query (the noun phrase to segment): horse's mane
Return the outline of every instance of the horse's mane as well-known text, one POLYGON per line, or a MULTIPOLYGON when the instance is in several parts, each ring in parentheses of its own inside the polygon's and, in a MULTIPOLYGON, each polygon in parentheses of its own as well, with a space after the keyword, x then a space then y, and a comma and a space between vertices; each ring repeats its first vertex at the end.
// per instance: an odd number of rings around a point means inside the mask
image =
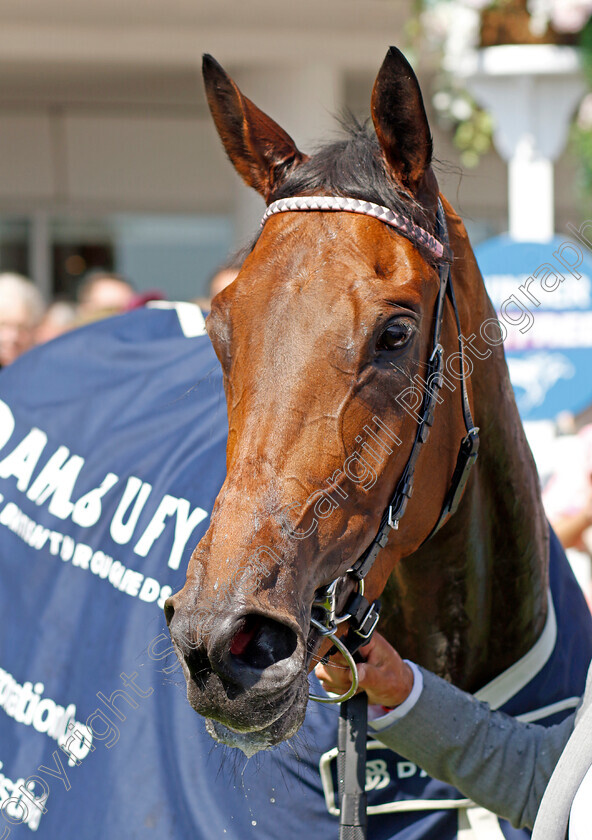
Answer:
POLYGON ((386 206, 432 232, 434 225, 433 219, 415 199, 394 180, 389 173, 376 136, 368 121, 361 123, 350 113, 339 121, 346 134, 344 138, 318 147, 306 161, 293 169, 280 184, 270 197, 269 202, 297 195, 325 194, 354 198, 386 206))

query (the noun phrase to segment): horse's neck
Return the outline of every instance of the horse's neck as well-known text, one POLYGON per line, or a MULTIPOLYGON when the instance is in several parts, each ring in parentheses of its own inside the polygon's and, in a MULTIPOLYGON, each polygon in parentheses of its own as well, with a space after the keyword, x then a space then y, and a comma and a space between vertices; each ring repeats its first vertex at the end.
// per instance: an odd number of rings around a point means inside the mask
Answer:
MULTIPOLYGON (((498 347, 487 360, 475 364, 471 379, 475 420, 482 430, 480 451, 458 511, 436 535, 411 556, 399 562, 389 580, 384 596, 384 631, 403 653, 471 691, 485 684, 528 651, 541 633, 546 616, 548 530, 541 502, 537 472, 518 415, 502 352, 498 347)), ((473 331, 480 328, 474 317, 492 313, 476 265, 470 294, 473 331)))

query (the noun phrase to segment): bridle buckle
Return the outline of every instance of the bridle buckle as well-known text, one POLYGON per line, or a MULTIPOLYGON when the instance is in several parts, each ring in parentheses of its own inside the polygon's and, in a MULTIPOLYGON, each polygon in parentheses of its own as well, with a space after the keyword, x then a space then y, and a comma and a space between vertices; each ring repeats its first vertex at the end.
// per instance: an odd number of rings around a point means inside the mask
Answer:
POLYGON ((379 613, 379 609, 376 602, 373 602, 362 619, 359 627, 354 632, 363 639, 366 640, 370 639, 378 623, 380 615, 379 613))
POLYGON ((433 350, 431 355, 429 358, 429 362, 432 363, 436 357, 437 356, 441 358, 443 354, 443 348, 441 344, 437 343, 433 350))
POLYGON ((393 506, 389 505, 388 513, 388 517, 387 521, 390 528, 394 530, 398 530, 399 526, 399 519, 397 518, 393 519, 393 506))

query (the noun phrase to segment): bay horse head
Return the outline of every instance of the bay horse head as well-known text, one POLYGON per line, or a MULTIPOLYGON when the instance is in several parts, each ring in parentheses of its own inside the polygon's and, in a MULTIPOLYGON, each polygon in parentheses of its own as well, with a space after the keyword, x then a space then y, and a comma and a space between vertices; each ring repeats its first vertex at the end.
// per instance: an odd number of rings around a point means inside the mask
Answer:
POLYGON ((415 492, 403 487, 402 508, 409 501, 403 527, 392 531, 387 551, 379 553, 364 583, 369 604, 380 595, 396 562, 418 550, 438 522, 457 461, 458 446, 467 430, 462 404, 471 398, 470 383, 462 383, 463 400, 453 388, 432 400, 430 411, 436 415, 428 446, 420 450, 434 416, 427 417, 418 436, 418 410, 411 397, 437 388, 426 380, 436 353, 459 351, 459 330, 450 300, 442 298, 442 267, 450 257, 436 236, 440 192, 431 166, 432 140, 417 78, 401 52, 391 47, 376 78, 370 103, 374 132, 354 125, 346 138, 309 156, 299 151, 288 134, 244 96, 220 66, 209 56, 204 57, 204 76, 209 105, 225 150, 243 180, 266 198, 268 216, 235 282, 215 297, 206 326, 223 369, 228 414, 227 477, 214 505, 209 529, 192 555, 185 585, 164 606, 172 638, 185 672, 189 703, 207 719, 212 736, 251 753, 293 736, 303 721, 308 695, 307 673, 329 645, 322 637, 323 600, 332 581, 340 580, 335 605, 339 610, 355 590, 356 580, 345 574, 369 548, 384 522, 383 516, 407 466, 413 459, 415 492))

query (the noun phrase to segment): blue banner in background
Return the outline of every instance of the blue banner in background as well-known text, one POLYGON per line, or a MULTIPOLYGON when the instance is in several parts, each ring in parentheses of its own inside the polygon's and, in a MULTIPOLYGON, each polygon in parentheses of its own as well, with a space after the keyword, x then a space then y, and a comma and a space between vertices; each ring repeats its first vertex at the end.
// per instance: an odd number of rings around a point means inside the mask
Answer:
POLYGON ((510 375, 521 417, 525 421, 554 419, 561 411, 580 412, 592 402, 592 247, 584 238, 557 237, 546 243, 515 242, 505 235, 486 241, 474 249, 490 297, 507 332, 504 344, 510 375))

